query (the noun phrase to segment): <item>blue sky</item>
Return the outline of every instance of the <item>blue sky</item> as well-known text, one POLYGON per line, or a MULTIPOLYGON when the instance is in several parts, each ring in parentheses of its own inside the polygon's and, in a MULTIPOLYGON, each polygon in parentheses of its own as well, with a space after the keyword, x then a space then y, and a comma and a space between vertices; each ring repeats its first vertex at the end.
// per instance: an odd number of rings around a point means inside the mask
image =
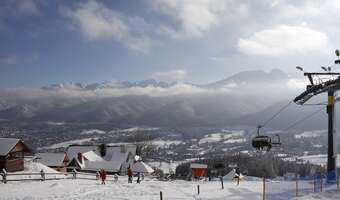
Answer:
POLYGON ((240 71, 261 69, 269 71, 273 68, 278 68, 288 72, 293 71, 296 65, 306 66, 308 70, 318 70, 321 65, 331 65, 334 59, 333 52, 340 45, 337 38, 340 32, 339 10, 340 4, 337 0, 321 1, 279 1, 265 0, 261 1, 241 0, 119 0, 112 1, 104 0, 65 1, 21 0, 2 0, 0 4, 0 87, 37 87, 53 83, 72 82, 90 83, 111 80, 123 80, 136 81, 151 78, 168 81, 177 81, 203 83, 220 80, 240 71))

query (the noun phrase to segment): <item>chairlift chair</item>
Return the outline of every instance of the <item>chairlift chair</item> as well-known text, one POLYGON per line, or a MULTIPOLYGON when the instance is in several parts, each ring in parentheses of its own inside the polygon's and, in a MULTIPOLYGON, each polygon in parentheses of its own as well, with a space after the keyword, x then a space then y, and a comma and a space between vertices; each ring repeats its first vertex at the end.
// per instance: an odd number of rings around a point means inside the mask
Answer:
POLYGON ((262 128, 262 126, 258 126, 257 129, 257 135, 256 137, 252 139, 252 145, 255 149, 260 150, 265 150, 270 151, 271 147, 272 149, 272 145, 271 138, 269 136, 261 135, 260 134, 260 128, 262 128))
POLYGON ((276 136, 276 141, 275 141, 271 143, 272 145, 272 147, 280 148, 282 145, 281 141, 280 140, 280 135, 278 134, 274 135, 276 136))

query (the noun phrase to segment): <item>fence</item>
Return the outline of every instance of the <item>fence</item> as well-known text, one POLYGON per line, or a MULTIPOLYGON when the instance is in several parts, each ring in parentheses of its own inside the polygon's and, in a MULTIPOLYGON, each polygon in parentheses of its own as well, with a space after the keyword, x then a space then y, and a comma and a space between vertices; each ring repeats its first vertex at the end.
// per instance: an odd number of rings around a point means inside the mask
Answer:
POLYGON ((320 173, 313 176, 307 176, 301 177, 297 174, 293 177, 289 179, 284 180, 276 179, 267 179, 264 183, 266 189, 263 192, 264 199, 269 199, 267 200, 273 199, 278 200, 285 199, 289 199, 314 193, 323 192, 331 190, 339 190, 339 177, 335 177, 335 172, 330 172, 326 173, 320 173), (327 177, 333 177, 333 179, 327 179, 327 177))
POLYGON ((98 173, 92 173, 80 172, 75 170, 71 172, 63 173, 47 173, 42 170, 40 172, 30 173, 9 173, 5 171, 4 168, 0 175, 2 178, 2 182, 5 184, 10 181, 44 181, 49 180, 70 179, 81 179, 96 180, 100 179, 98 173))

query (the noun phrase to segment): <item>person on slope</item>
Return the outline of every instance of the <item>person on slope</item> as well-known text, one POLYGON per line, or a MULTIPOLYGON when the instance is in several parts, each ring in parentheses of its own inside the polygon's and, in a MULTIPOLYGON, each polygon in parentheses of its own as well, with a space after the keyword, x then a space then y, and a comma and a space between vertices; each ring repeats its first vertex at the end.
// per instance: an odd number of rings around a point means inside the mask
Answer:
POLYGON ((128 178, 128 183, 132 183, 132 179, 133 173, 131 167, 128 167, 128 172, 127 170, 128 178))
POLYGON ((241 173, 239 168, 238 167, 235 169, 235 173, 234 180, 238 181, 237 182, 237 184, 238 186, 240 181, 241 175, 241 173))
POLYGON ((114 174, 114 182, 118 182, 118 175, 116 174, 114 174))
POLYGON ((99 173, 100 175, 101 180, 103 181, 100 183, 105 185, 105 182, 107 174, 107 173, 105 169, 101 169, 99 173))
POLYGON ((137 172, 137 181, 135 181, 139 184, 141 182, 140 178, 141 178, 140 172, 137 172))

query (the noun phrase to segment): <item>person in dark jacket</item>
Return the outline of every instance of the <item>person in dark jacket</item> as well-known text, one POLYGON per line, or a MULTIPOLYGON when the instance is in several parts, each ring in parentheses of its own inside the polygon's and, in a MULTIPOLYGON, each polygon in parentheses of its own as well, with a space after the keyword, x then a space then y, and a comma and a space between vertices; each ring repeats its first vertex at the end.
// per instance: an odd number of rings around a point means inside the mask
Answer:
POLYGON ((137 172, 137 181, 135 182, 140 183, 141 182, 140 177, 140 172, 137 172))
POLYGON ((237 182, 237 185, 239 185, 240 180, 241 176, 240 178, 241 174, 240 169, 237 167, 235 170, 235 174, 234 178, 237 182))
POLYGON ((129 167, 127 172, 128 176, 128 183, 132 183, 132 179, 133 173, 131 169, 131 167, 129 167))

